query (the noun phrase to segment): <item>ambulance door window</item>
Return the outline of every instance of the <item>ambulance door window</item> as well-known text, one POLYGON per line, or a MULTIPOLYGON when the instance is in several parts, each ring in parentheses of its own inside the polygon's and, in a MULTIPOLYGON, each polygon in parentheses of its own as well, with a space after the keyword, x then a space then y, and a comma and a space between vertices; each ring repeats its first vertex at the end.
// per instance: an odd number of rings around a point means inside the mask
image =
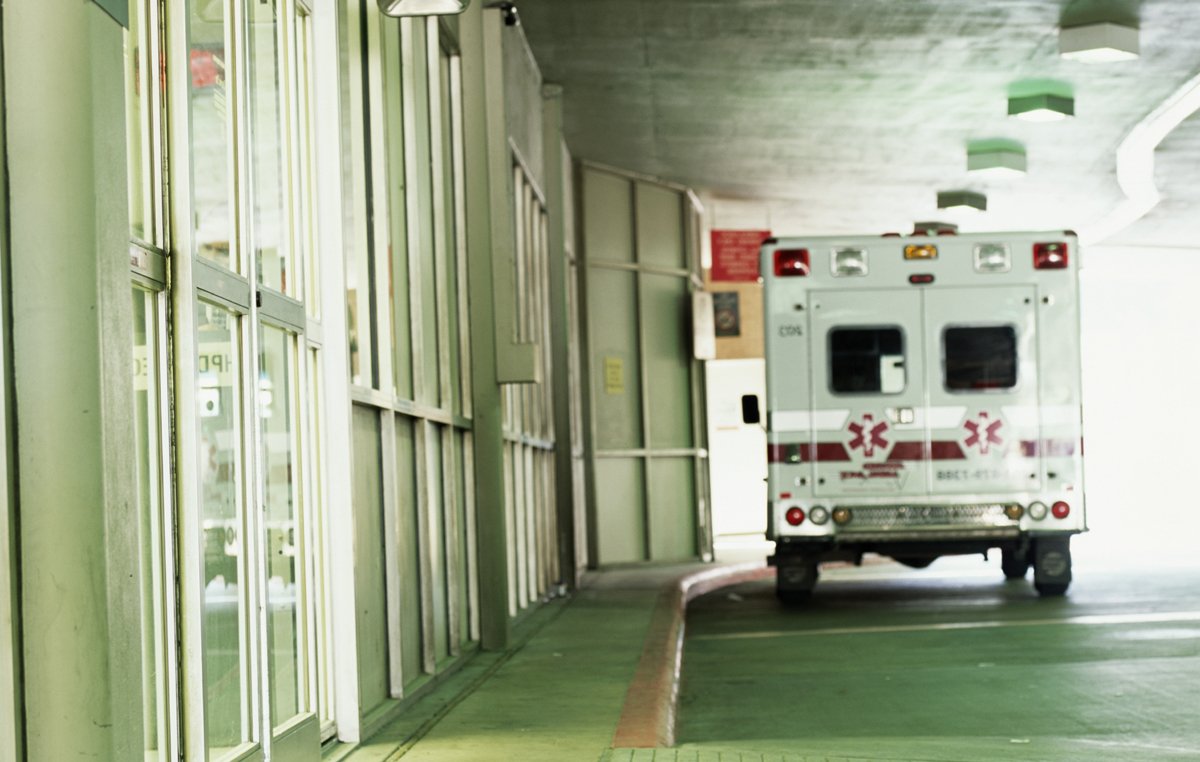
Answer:
POLYGON ((944 381, 946 389, 952 391, 972 391, 1010 389, 1016 386, 1018 371, 1017 332, 1015 327, 1010 325, 970 326, 947 327, 943 334, 944 368, 944 381))
POLYGON ((836 394, 854 393, 899 394, 905 390, 906 381, 903 331, 898 326, 875 327, 833 328, 829 334, 830 389, 836 394))

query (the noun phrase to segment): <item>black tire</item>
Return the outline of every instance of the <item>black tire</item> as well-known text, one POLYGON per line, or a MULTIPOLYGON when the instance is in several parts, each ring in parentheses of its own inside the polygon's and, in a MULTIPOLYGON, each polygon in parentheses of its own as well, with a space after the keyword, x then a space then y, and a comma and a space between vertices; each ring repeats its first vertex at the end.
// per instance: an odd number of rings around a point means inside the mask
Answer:
POLYGON ((782 604, 789 606, 800 605, 810 600, 812 594, 812 590, 783 590, 777 588, 776 593, 777 597, 782 604))
POLYGON ((916 569, 921 569, 926 568, 939 557, 937 556, 893 556, 893 560, 906 566, 916 569))
POLYGON ((1006 579, 1012 580, 1025 578, 1031 565, 1030 561, 1026 555, 1015 552, 1017 551, 1003 550, 1001 562, 1003 572, 1006 579))
POLYGON ((817 564, 798 559, 790 563, 779 564, 776 568, 776 593, 779 600, 785 604, 798 604, 808 600, 816 583, 819 574, 817 564))
POLYGON ((1060 597, 1065 595, 1068 587, 1068 583, 1038 583, 1036 581, 1034 585, 1040 596, 1045 597, 1060 597))

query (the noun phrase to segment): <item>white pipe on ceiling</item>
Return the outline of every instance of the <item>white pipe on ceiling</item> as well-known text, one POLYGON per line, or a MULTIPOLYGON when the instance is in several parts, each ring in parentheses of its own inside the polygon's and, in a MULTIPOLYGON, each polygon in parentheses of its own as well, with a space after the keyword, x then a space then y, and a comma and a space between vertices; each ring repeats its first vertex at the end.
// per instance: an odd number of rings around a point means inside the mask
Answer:
POLYGON ((1200 109, 1200 74, 1197 74, 1136 125, 1123 140, 1116 152, 1117 177, 1119 185, 1127 198, 1113 210, 1080 232, 1079 241, 1082 246, 1096 244, 1122 230, 1143 216, 1159 202, 1160 196, 1154 180, 1154 151, 1161 141, 1185 119, 1200 109))

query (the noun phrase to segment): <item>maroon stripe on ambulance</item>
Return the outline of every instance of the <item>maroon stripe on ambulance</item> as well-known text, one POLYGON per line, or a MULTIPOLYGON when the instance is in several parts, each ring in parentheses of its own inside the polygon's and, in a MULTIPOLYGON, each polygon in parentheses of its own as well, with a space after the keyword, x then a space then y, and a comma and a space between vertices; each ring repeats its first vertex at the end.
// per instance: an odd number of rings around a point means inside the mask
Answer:
POLYGON ((1021 440, 1020 445, 1022 456, 1029 457, 1047 456, 1054 457, 1067 457, 1075 454, 1075 441, 1066 439, 1043 439, 1041 440, 1021 440))
POLYGON ((852 460, 844 445, 836 442, 823 442, 815 444, 815 458, 811 445, 801 443, 801 460, 806 462, 811 460, 822 461, 833 461, 844 462, 852 460))
POLYGON ((951 460, 966 459, 966 456, 957 441, 933 441, 931 444, 931 460, 951 460))
POLYGON ((888 461, 917 461, 926 459, 926 452, 925 443, 918 441, 911 441, 907 442, 897 442, 894 446, 887 458, 888 461))
POLYGON ((850 457, 843 444, 835 443, 819 443, 814 446, 810 443, 792 444, 768 444, 767 450, 768 462, 775 463, 791 463, 821 461, 840 462, 850 461, 850 457))
POLYGON ((767 444, 767 454, 768 462, 772 463, 787 462, 787 453, 788 445, 780 444, 767 444))
POLYGON ((957 442, 953 441, 933 441, 927 449, 924 442, 914 441, 896 443, 887 458, 888 461, 950 460, 966 459, 966 456, 957 442))

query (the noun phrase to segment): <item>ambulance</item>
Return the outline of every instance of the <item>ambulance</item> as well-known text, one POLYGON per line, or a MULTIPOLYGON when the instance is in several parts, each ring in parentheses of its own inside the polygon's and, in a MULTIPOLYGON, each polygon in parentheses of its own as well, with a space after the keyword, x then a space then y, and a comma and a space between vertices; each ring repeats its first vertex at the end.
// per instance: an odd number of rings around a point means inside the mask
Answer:
MULTIPOLYGON (((1070 537, 1085 531, 1077 239, 1071 231, 958 235, 951 227, 930 225, 911 235, 769 238, 762 244, 760 266, 763 285, 766 370, 765 418, 768 442, 768 538, 776 544, 769 563, 777 568, 777 593, 786 603, 806 599, 816 583, 820 564, 833 561, 860 563, 865 552, 887 556, 911 567, 924 568, 940 556, 1000 552, 1006 578, 1024 579, 1032 566, 1033 585, 1041 596, 1063 596, 1071 580, 1070 537)), ((750 424, 762 421, 756 396, 743 397, 743 418, 750 424)))

